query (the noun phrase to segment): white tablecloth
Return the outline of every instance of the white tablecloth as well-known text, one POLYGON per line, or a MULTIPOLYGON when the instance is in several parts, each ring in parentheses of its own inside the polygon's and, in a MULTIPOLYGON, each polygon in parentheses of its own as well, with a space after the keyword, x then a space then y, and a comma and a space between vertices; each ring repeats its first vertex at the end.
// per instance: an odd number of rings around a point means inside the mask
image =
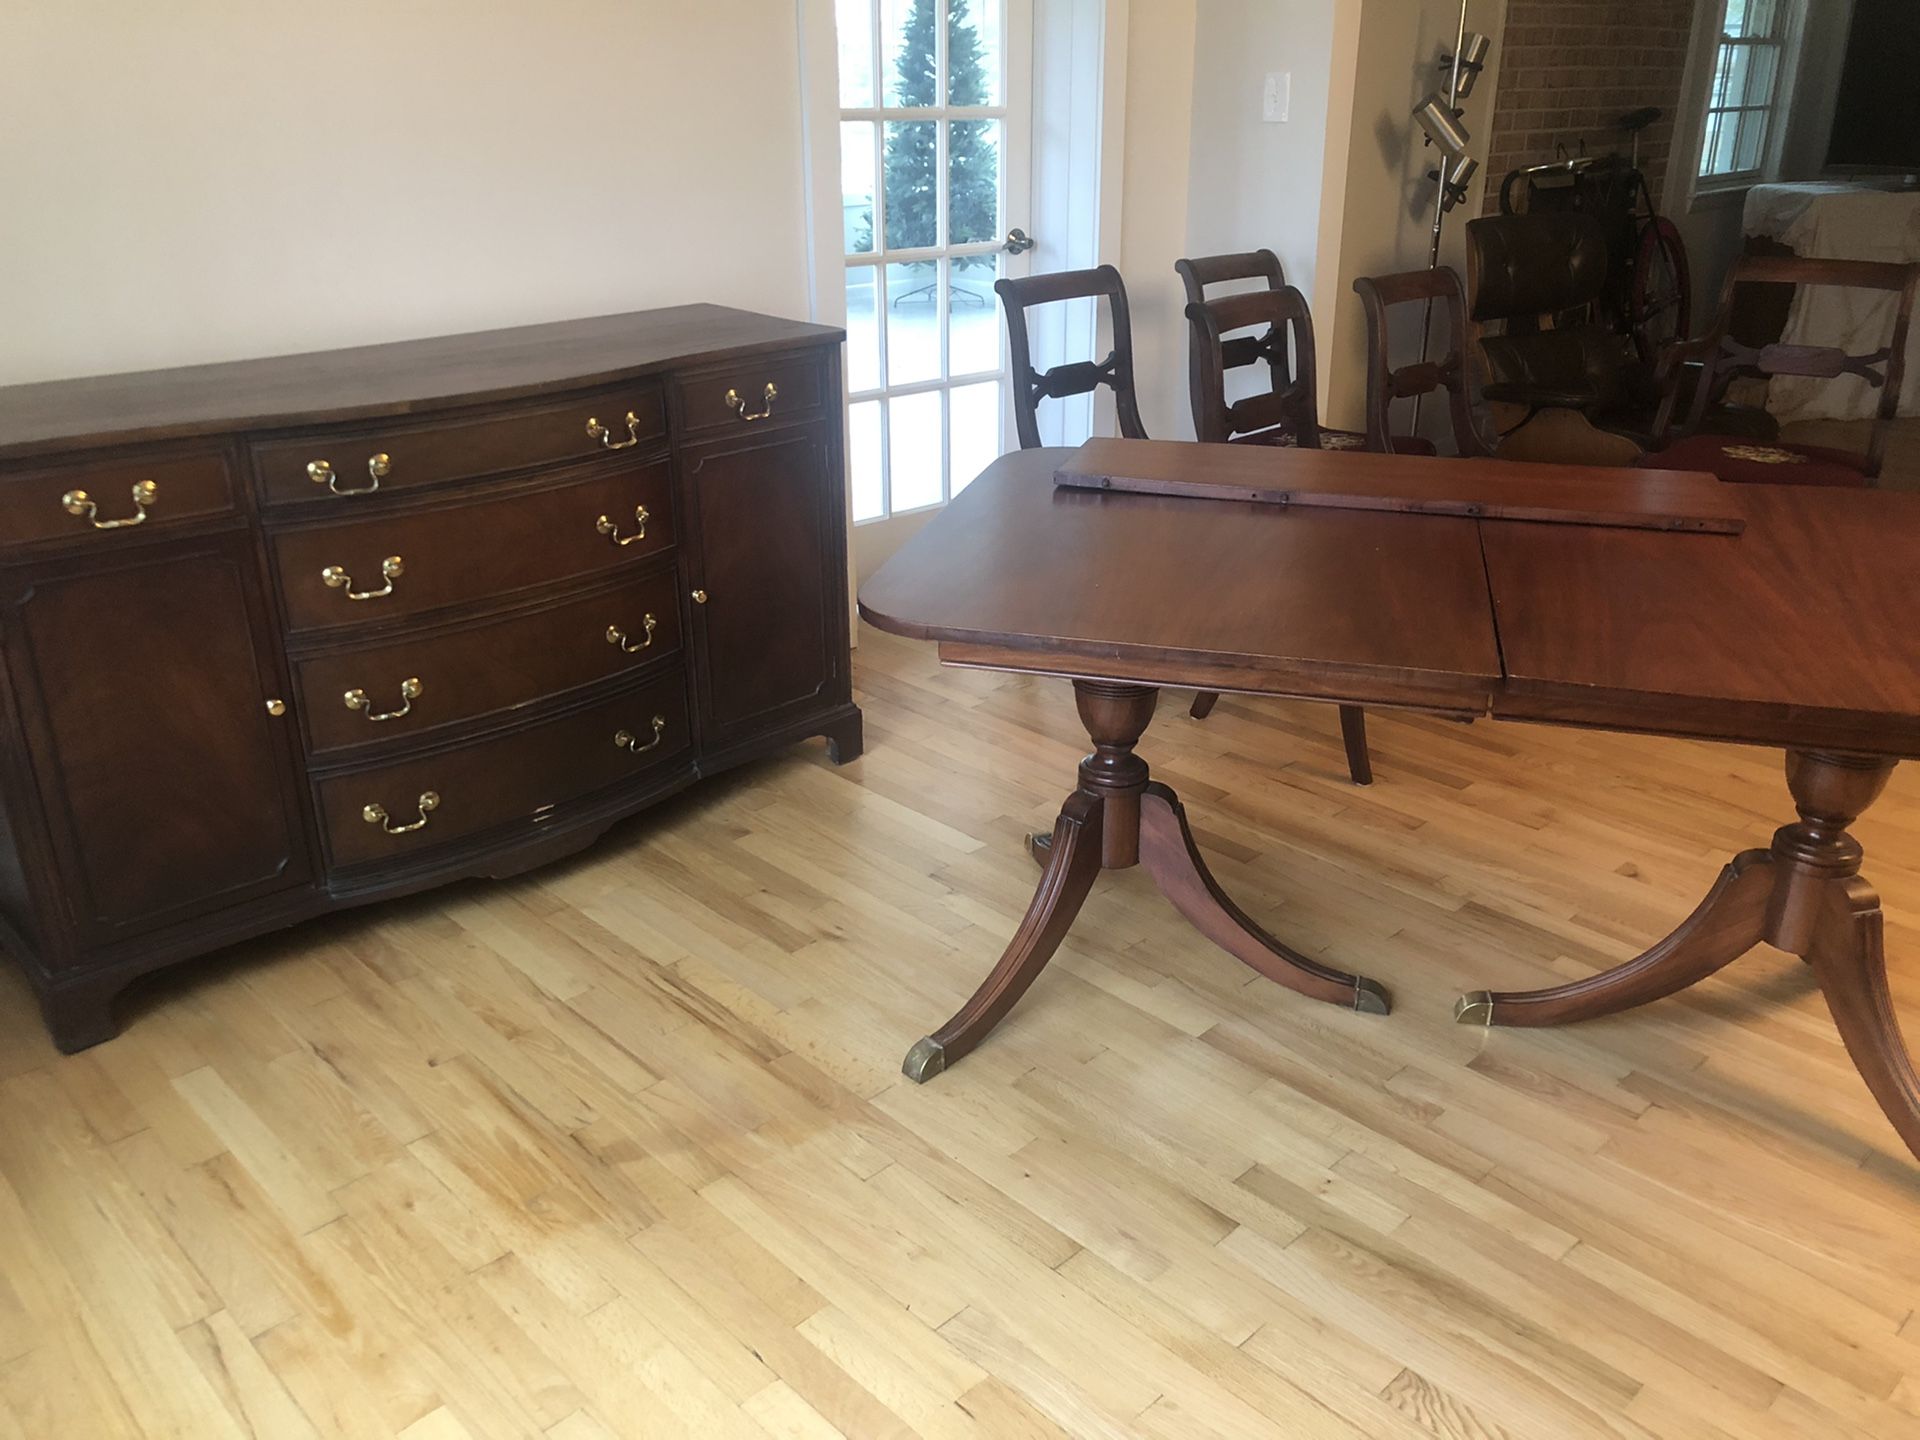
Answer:
MULTIPOLYGON (((1803 257, 1920 263, 1920 191, 1891 191, 1837 183, 1758 184, 1748 191, 1744 215, 1745 233, 1775 239, 1803 257)), ((1874 292, 1802 286, 1794 297, 1782 341, 1788 345, 1837 346, 1854 355, 1873 352, 1888 343, 1895 311, 1895 297, 1874 292)), ((1824 380, 1780 375, 1769 386, 1767 408, 1782 422, 1816 418, 1871 418, 1877 411, 1881 392, 1855 375, 1824 380)), ((1911 332, 1899 414, 1920 415, 1920 324, 1911 332)))

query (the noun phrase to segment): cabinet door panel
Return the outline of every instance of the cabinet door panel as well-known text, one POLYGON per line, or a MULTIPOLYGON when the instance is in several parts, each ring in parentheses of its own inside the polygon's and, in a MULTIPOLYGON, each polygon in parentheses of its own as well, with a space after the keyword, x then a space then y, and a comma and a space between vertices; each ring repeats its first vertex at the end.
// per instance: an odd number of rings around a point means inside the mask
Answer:
POLYGON ((834 635, 833 587, 845 584, 835 571, 838 487, 831 483, 829 438, 821 425, 747 446, 705 448, 690 455, 684 469, 700 532, 694 581, 708 599, 693 606, 699 650, 702 709, 710 740, 722 739, 829 702, 840 678, 844 637, 834 635))
POLYGON ((102 943, 304 880, 309 870, 292 775, 291 718, 269 716, 265 701, 278 694, 246 537, 158 551, 111 570, 45 571, 11 588, 14 652, 35 775, 79 934, 86 943, 102 943))

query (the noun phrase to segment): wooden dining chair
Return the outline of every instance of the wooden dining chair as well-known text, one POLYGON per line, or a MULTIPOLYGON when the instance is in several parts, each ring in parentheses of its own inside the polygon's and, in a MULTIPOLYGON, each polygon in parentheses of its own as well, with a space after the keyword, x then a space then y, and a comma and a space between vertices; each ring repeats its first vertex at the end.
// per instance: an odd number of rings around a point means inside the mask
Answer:
POLYGON ((1464 287, 1457 272, 1448 267, 1356 279, 1352 285, 1363 301, 1368 330, 1367 449, 1382 453, 1434 455, 1436 447, 1418 436, 1395 436, 1392 429, 1391 410, 1394 401, 1444 390, 1447 394, 1455 451, 1461 457, 1484 457, 1492 453, 1472 405, 1464 287), (1437 305, 1445 314, 1449 349, 1441 356, 1398 367, 1392 365, 1390 310, 1399 305, 1420 305, 1425 316, 1437 305))
POLYGON ((1670 346, 1661 359, 1662 402, 1656 422, 1657 447, 1640 462, 1647 468, 1704 470, 1728 482, 1853 487, 1875 485, 1883 464, 1888 435, 1901 399, 1910 326, 1920 280, 1920 265, 1774 255, 1746 255, 1737 261, 1726 282, 1721 309, 1712 328, 1700 338, 1670 346), (1743 376, 1835 378, 1857 375, 1881 393, 1864 455, 1829 447, 1760 442, 1736 435, 1709 433, 1708 412, 1734 380, 1743 376), (1893 295, 1893 323, 1887 345, 1860 355, 1837 347, 1770 344, 1754 346, 1729 333, 1737 292, 1747 285, 1845 288, 1893 295), (1680 439, 1671 438, 1673 415, 1678 406, 1680 369, 1694 361, 1702 366, 1680 439))
POLYGON ((1039 448, 1038 405, 1041 400, 1087 394, 1104 385, 1113 391, 1119 430, 1124 439, 1149 439, 1139 413, 1135 388, 1130 318, 1125 287, 1119 272, 1110 264, 1095 268, 997 280, 995 289, 1003 304, 1008 331, 1016 425, 1021 449, 1039 448), (1113 346, 1104 360, 1067 362, 1039 372, 1033 366, 1026 311, 1031 307, 1087 298, 1108 302, 1113 346))
MULTIPOLYGON (((1310 312, 1304 297, 1292 286, 1283 286, 1190 302, 1186 307, 1195 355, 1192 367, 1194 418, 1198 439, 1207 442, 1286 444, 1312 449, 1325 448, 1317 411, 1315 346, 1310 312), (1224 398, 1226 370, 1263 359, 1269 363, 1270 389, 1230 403, 1224 398), (1257 328, 1263 330, 1257 341, 1235 336, 1234 332, 1257 328), (1232 361, 1234 354, 1250 357, 1232 361)), ((1350 775, 1356 785, 1369 785, 1373 779, 1362 708, 1341 704, 1338 712, 1350 775)), ((1199 692, 1189 713, 1204 719, 1219 698, 1216 692, 1199 692)))
MULTIPOLYGON (((1292 394, 1297 378, 1285 335, 1270 328, 1259 336, 1234 336, 1217 347, 1208 344, 1198 325, 1190 326, 1189 385, 1196 435, 1204 440, 1220 429, 1230 371, 1266 363, 1269 392, 1292 394), (1203 428, 1203 411, 1208 418, 1203 428)), ((1179 259, 1174 266, 1185 288, 1189 319, 1194 305, 1209 303, 1208 287, 1253 281, 1263 282, 1264 291, 1239 293, 1279 293, 1288 289, 1281 263, 1274 251, 1263 249, 1251 252, 1179 259)), ((1285 446, 1303 444, 1292 410, 1278 424, 1242 429, 1241 433, 1217 437, 1242 442, 1285 446)), ((1312 448, 1365 449, 1365 435, 1316 425, 1312 448)))

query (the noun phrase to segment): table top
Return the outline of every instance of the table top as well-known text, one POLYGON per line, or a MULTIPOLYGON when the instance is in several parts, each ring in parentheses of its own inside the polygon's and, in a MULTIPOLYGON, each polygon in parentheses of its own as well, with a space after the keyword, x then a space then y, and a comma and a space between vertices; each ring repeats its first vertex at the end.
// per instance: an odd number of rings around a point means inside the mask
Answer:
MULTIPOLYGON (((861 588, 860 613, 880 628, 939 642, 944 661, 994 668, 1397 705, 1781 746, 1838 748, 1920 758, 1920 495, 1776 486, 1728 487, 1747 522, 1739 536, 1261 505, 1253 502, 1056 489, 1052 474, 1072 451, 1036 450, 1001 457, 861 588)), ((1648 471, 1592 472, 1625 488, 1647 482, 1648 471)), ((1191 446, 1199 472, 1214 447, 1191 446)), ((1271 464, 1284 473, 1290 451, 1276 450, 1271 464)), ((1358 474, 1377 457, 1348 455, 1358 474)))

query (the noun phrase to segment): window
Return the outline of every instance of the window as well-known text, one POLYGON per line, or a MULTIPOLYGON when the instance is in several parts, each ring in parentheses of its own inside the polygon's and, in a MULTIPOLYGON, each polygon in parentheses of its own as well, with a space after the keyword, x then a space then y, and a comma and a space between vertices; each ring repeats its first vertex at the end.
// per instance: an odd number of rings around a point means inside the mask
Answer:
POLYGON ((1019 105, 1009 105, 1009 0, 837 0, 843 236, 847 275, 850 466, 855 521, 863 523, 943 504, 1001 451, 1006 389, 994 282, 1009 266, 1001 242, 1011 149, 1021 141, 1019 105))
POLYGON ((1712 185, 1742 182, 1758 178, 1766 165, 1778 115, 1788 0, 1727 0, 1709 87, 1699 171, 1700 179, 1712 185))

